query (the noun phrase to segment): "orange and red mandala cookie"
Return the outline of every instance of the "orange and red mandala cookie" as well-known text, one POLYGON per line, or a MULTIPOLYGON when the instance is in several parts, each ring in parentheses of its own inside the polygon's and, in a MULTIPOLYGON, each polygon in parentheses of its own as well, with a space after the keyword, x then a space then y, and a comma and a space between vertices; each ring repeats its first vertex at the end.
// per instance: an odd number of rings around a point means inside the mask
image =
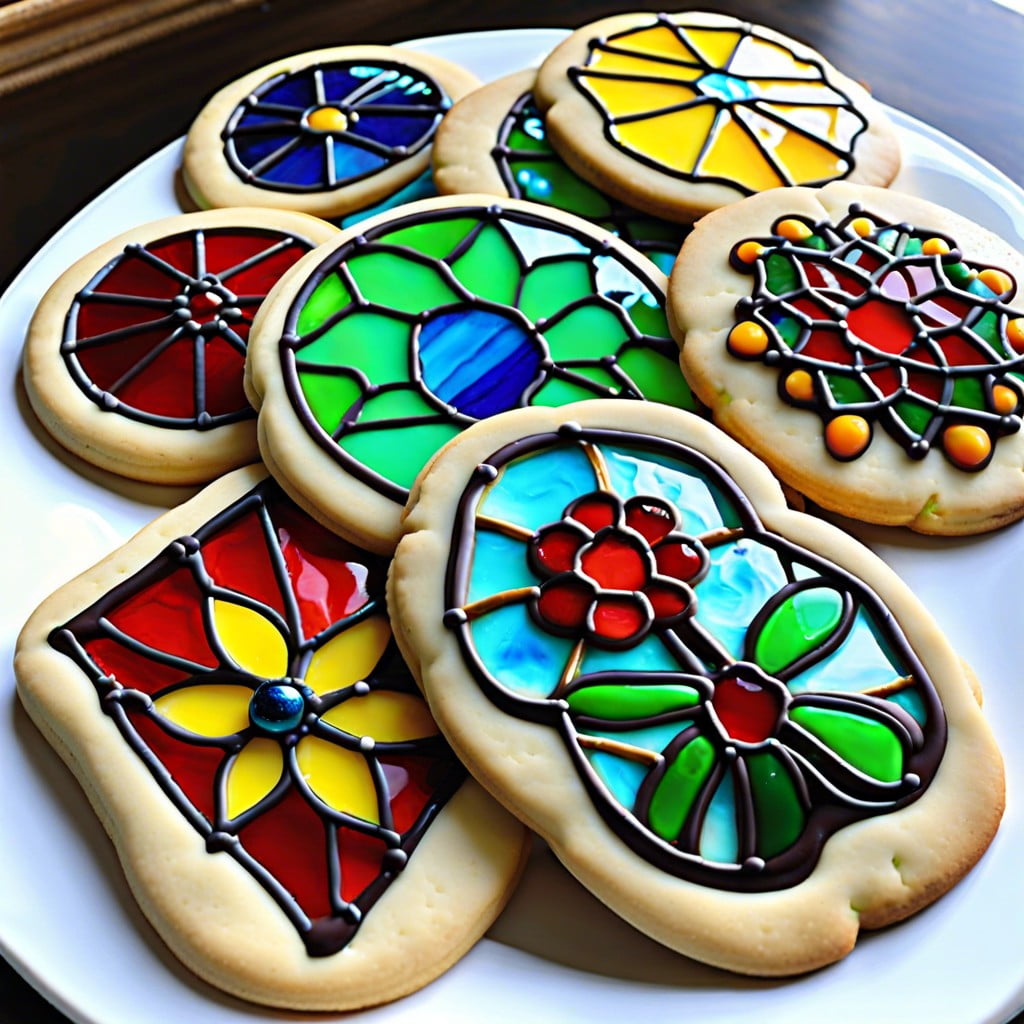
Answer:
POLYGON ((416 475, 437 450, 473 422, 516 407, 561 405, 586 398, 648 399, 689 408, 696 406, 681 373, 664 311, 665 276, 654 265, 610 233, 568 214, 530 203, 469 194, 408 205, 354 227, 301 261, 276 287, 255 323, 246 368, 246 391, 259 412, 259 449, 269 469, 296 501, 335 530, 377 551, 391 552, 400 533, 400 514, 416 475))
POLYGON ((552 143, 571 168, 604 191, 653 214, 686 221, 755 192, 787 185, 821 185, 836 178, 882 186, 894 179, 900 163, 898 138, 883 110, 862 87, 836 70, 816 51, 773 30, 719 14, 694 11, 674 14, 633 13, 614 16, 581 27, 549 55, 538 73, 536 93, 552 143))
POLYGON ((214 95, 197 116, 187 136, 182 167, 184 184, 199 207, 248 205, 297 210, 332 219, 369 206, 409 185, 429 168, 430 148, 437 125, 453 102, 476 87, 479 81, 468 71, 444 59, 399 48, 365 45, 316 50, 281 59, 231 82, 214 95))
POLYGON ((939 534, 967 534, 991 529, 1024 515, 1024 304, 1020 297, 1024 256, 978 225, 934 204, 890 191, 836 183, 819 190, 776 190, 708 215, 690 236, 676 265, 670 287, 671 318, 680 345, 682 369, 699 397, 712 408, 715 422, 765 460, 783 481, 824 507, 859 519, 939 534))
POLYGON ((394 643, 383 597, 387 563, 332 535, 297 508, 261 470, 251 467, 226 476, 185 505, 159 518, 117 552, 43 602, 21 633, 15 663, 20 698, 33 719, 75 774, 113 841, 136 900, 162 938, 180 959, 205 980, 243 998, 295 1010, 341 1010, 383 1002, 416 990, 448 968, 483 934, 511 892, 527 848, 527 832, 467 777, 438 731, 394 643))
POLYGON ((447 447, 416 482, 389 579, 388 599, 399 642, 441 728, 475 776, 549 843, 566 866, 605 903, 643 931, 682 953, 733 971, 783 976, 820 967, 849 953, 860 929, 882 927, 916 912, 957 882, 981 855, 998 827, 1003 807, 1003 767, 966 670, 922 605, 882 561, 831 525, 790 510, 768 469, 705 420, 664 406, 593 401, 554 410, 519 410, 473 426, 447 447))
POLYGON ((338 233, 332 225, 307 215, 257 209, 233 209, 176 216, 131 229, 88 254, 62 274, 42 298, 26 334, 23 371, 29 401, 45 428, 65 447, 87 461, 129 478, 162 483, 200 483, 258 458, 254 413, 244 395, 243 374, 249 329, 260 303, 285 271, 316 246, 338 233))

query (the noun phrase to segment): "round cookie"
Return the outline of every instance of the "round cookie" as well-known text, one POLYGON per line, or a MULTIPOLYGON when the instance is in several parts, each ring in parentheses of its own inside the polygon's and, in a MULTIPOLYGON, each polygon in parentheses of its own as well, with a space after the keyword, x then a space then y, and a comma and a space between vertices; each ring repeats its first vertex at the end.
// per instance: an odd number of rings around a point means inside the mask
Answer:
POLYGON ((529 845, 528 833, 467 776, 440 735, 393 642, 383 597, 386 562, 335 537, 293 505, 261 468, 249 467, 223 477, 186 504, 162 516, 111 556, 46 600, 21 631, 15 661, 19 695, 30 715, 78 779, 113 842, 138 905, 171 950, 201 978, 241 998, 294 1010, 344 1010, 384 1002, 414 991, 447 969, 483 934, 511 892, 529 845))
POLYGON ((375 203, 413 181, 429 167, 431 142, 438 123, 452 102, 477 86, 478 80, 466 70, 440 58, 399 48, 367 45, 316 50, 281 59, 233 81, 215 94, 198 114, 186 138, 182 168, 184 184, 199 207, 250 205, 303 211, 331 219, 375 203))
POLYGON ((600 192, 569 169, 548 142, 544 122, 531 93, 537 77, 534 69, 525 69, 482 86, 455 104, 442 121, 433 149, 434 179, 440 194, 485 193, 537 202, 586 218, 621 237, 658 265, 668 274, 688 229, 644 214, 600 192))
POLYGON ((678 367, 678 351, 668 332, 663 303, 664 276, 634 249, 583 220, 534 204, 469 194, 414 203, 356 226, 299 262, 273 292, 255 324, 246 367, 246 390, 259 412, 259 449, 269 469, 298 503, 334 529, 372 549, 389 553, 398 539, 400 513, 417 473, 441 446, 474 421, 522 405, 557 405, 592 397, 646 398, 690 408, 696 405, 678 367))
POLYGON ((768 462, 781 479, 825 508, 864 520, 938 534, 971 534, 991 529, 1024 515, 1024 307, 1017 294, 1024 277, 1024 256, 976 224, 932 203, 886 190, 834 183, 821 190, 775 190, 711 214, 698 225, 682 251, 670 284, 670 308, 684 372, 698 396, 712 408, 715 422, 768 462))
POLYGON ((833 68, 817 51, 770 29, 720 14, 689 11, 675 14, 631 13, 603 19, 578 29, 548 56, 538 74, 536 92, 553 145, 575 171, 601 189, 655 215, 686 221, 758 191, 786 185, 820 185, 839 178, 882 186, 894 179, 900 163, 898 138, 886 115, 862 87, 833 68))
POLYGON ((137 480, 175 484, 204 482, 258 457, 254 416, 242 388, 248 333, 257 308, 281 275, 311 249, 337 234, 334 226, 304 214, 257 209, 230 209, 174 216, 132 229, 92 251, 63 273, 44 295, 30 323, 25 342, 23 373, 28 397, 43 426, 65 447, 90 463, 137 480))
POLYGON ((981 856, 998 826, 1003 806, 1003 764, 973 692, 971 676, 919 601, 881 560, 830 524, 787 509, 780 487, 764 465, 706 421, 671 408, 595 401, 557 409, 513 411, 469 428, 440 454, 416 482, 389 579, 388 599, 401 646, 441 728, 473 775, 546 839, 573 875, 641 931, 685 954, 732 971, 770 976, 813 970, 849 953, 861 928, 882 928, 924 907, 958 881, 981 856))

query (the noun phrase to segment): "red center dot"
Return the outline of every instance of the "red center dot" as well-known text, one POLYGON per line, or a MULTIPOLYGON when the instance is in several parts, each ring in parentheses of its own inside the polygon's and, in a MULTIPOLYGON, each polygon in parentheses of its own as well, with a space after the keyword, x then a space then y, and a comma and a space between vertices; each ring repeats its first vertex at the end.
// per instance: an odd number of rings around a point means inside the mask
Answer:
POLYGON ((745 742, 755 743, 763 741, 774 733, 780 710, 779 700, 776 694, 756 683, 728 676, 716 683, 714 695, 711 703, 723 727, 730 738, 745 742))
POLYGON ((222 297, 211 291, 192 296, 189 303, 191 318, 198 323, 206 323, 216 318, 222 305, 222 297))

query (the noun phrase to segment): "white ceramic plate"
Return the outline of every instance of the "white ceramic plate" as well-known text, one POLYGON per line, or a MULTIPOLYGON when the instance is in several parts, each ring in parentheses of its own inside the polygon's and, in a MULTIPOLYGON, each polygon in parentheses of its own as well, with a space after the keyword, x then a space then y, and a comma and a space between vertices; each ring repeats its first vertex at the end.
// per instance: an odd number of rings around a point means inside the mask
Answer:
MULTIPOLYGON (((987 708, 1006 755, 1010 803, 1002 829, 980 865, 953 892, 908 922, 862 940, 844 963, 788 982, 739 978, 683 959, 635 932, 593 899, 539 846, 512 904, 484 941, 446 975, 413 997, 357 1016, 360 1022, 666 1021, 732 1022, 746 1018, 764 1024, 918 1021, 976 1024, 1005 1020, 1024 1003, 1024 749, 1024 698, 1019 677, 1024 660, 1024 631, 1018 602, 1024 523, 980 539, 933 541, 902 532, 854 528, 902 574, 933 612, 985 685, 987 708)), ((206 1024, 305 1019, 242 1004, 199 982, 167 952, 134 905, 106 836, 76 784, 27 719, 16 700, 10 666, 17 629, 42 597, 98 559, 183 494, 136 487, 70 462, 40 433, 15 382, 25 327, 42 292, 71 262, 111 236, 136 224, 180 211, 172 188, 180 142, 155 154, 84 209, 37 254, 0 301, 1 373, 14 392, 0 409, 5 495, 0 505, 2 664, 0 694, 0 952, 75 1021, 142 1024, 175 1020, 206 1024)), ((905 166, 895 186, 955 208, 1024 248, 1024 192, 967 149, 911 118, 893 110, 905 147, 905 166)), ((553 29, 436 37, 413 45, 467 65, 485 79, 539 60, 563 34, 553 29)))

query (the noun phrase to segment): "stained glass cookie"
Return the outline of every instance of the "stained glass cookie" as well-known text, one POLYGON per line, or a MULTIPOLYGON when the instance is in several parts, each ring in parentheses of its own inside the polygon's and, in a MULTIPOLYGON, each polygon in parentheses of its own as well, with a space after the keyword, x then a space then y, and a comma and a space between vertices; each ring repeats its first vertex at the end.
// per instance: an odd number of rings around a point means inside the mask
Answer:
POLYGON ((81 458, 126 477, 159 483, 198 483, 258 458, 254 413, 244 395, 243 374, 248 333, 257 308, 281 275, 306 253, 338 232, 332 225, 303 214, 255 209, 235 209, 182 215, 143 225, 112 239, 75 263, 48 289, 32 318, 25 343, 23 375, 31 406, 53 438, 81 458))
POLYGON ((861 928, 883 927, 916 912, 955 884, 981 856, 998 826, 1003 806, 1003 766, 963 665, 914 594, 877 557, 830 524, 787 509, 779 486, 765 466, 705 420, 667 407, 594 401, 557 409, 513 411, 472 427, 444 450, 417 482, 389 579, 388 598, 401 646, 445 735, 482 783, 543 836, 578 879, 632 924, 676 950, 716 966, 758 976, 812 971, 849 953, 861 928))
POLYGON ((603 190, 653 214, 686 221, 748 195, 778 186, 821 185, 836 178, 885 186, 895 177, 900 163, 898 139, 885 113, 862 87, 833 68, 817 51, 770 29, 720 14, 691 11, 675 14, 629 13, 584 25, 551 53, 538 72, 536 91, 553 145, 573 169, 603 190))
POLYGON ((134 895, 160 936, 183 962, 205 980, 247 1000, 293 1009, 342 1010, 378 1003, 412 992, 444 971, 483 934, 511 891, 526 849, 526 831, 469 779, 441 737, 392 640, 383 595, 386 562, 339 539, 300 511, 261 470, 251 467, 223 477, 190 502, 155 521, 116 553, 45 601, 21 632, 15 662, 19 694, 30 715, 73 771, 114 843, 134 895))
POLYGON ((246 369, 246 391, 259 412, 259 445, 266 464, 294 499, 332 528, 374 550, 390 553, 399 535, 401 512, 416 474, 438 449, 474 421, 517 407, 559 405, 585 398, 648 399, 694 409, 665 320, 662 273, 635 250, 588 222, 536 204, 472 195, 440 198, 406 206, 352 228, 299 263, 278 285, 255 324, 246 369))
POLYGON ((184 184, 199 207, 249 205, 298 210, 331 219, 373 204, 409 184, 429 168, 431 144, 437 125, 452 102, 477 86, 477 78, 464 69, 444 59, 399 48, 365 45, 316 50, 282 59, 231 82, 211 98, 194 121, 186 140, 182 168, 184 184))
POLYGON ((644 214, 599 191, 572 172, 548 142, 544 122, 531 92, 537 79, 535 69, 525 69, 482 86, 455 104, 440 125, 433 151, 434 179, 440 194, 485 193, 537 202, 586 218, 623 238, 668 273, 688 229, 644 214))
POLYGON ((991 529, 1024 515, 1024 305, 1018 293, 1024 278, 1024 256, 976 224, 934 204, 885 190, 835 183, 822 190, 776 190, 707 216, 687 242, 670 285, 673 325, 682 346, 682 368, 699 396, 712 407, 716 422, 767 461, 783 480, 824 507, 864 520, 939 534, 967 534, 991 529))

